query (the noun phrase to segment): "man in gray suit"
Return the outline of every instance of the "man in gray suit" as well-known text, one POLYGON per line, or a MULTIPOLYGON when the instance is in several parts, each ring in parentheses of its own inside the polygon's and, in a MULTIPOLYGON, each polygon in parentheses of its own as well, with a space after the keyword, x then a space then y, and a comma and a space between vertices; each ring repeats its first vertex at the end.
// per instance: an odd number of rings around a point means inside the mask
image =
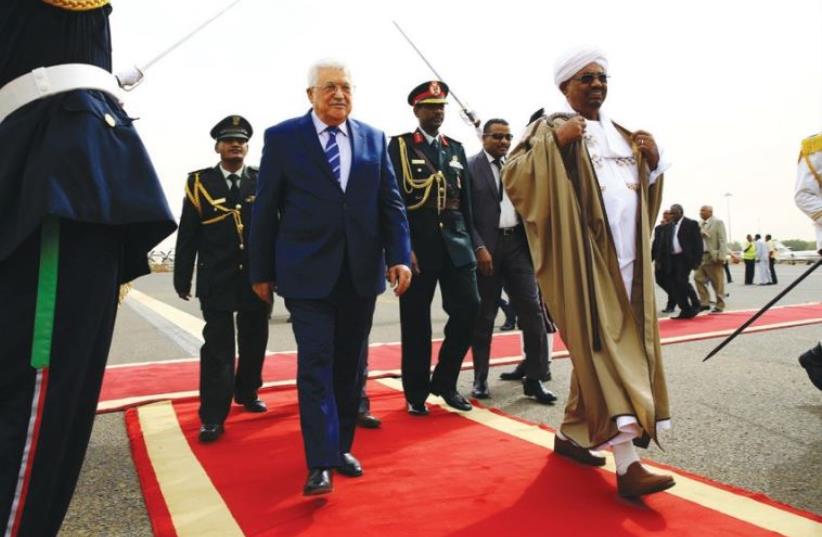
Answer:
POLYGON ((544 388, 540 380, 548 374, 549 360, 548 339, 527 240, 522 223, 502 185, 500 172, 512 138, 508 123, 501 119, 490 119, 484 125, 482 138, 483 150, 467 159, 472 178, 471 191, 474 219, 473 240, 478 266, 477 281, 481 299, 480 313, 476 321, 472 343, 474 370, 473 396, 480 399, 490 397, 487 383, 493 327, 503 284, 518 315, 523 334, 525 358, 523 386, 525 395, 534 396, 539 403, 550 404, 556 400, 554 394, 544 388))
POLYGON ((694 277, 699 298, 701 312, 710 309, 709 303, 710 297, 707 285, 708 281, 714 289, 716 297, 715 306, 710 313, 721 313, 725 307, 725 291, 724 264, 728 253, 726 232, 723 221, 713 216, 713 210, 711 206, 705 205, 700 208, 700 231, 703 242, 703 251, 702 262, 696 271, 694 277))

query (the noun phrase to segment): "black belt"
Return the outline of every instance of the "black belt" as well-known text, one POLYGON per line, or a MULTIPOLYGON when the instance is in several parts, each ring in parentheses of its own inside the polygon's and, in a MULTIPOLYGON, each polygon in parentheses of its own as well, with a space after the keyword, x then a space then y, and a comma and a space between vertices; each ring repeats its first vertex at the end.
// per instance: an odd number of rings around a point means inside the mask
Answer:
POLYGON ((522 225, 518 223, 518 225, 510 227, 503 228, 499 228, 499 233, 504 236, 507 236, 512 235, 518 232, 522 229, 522 225))

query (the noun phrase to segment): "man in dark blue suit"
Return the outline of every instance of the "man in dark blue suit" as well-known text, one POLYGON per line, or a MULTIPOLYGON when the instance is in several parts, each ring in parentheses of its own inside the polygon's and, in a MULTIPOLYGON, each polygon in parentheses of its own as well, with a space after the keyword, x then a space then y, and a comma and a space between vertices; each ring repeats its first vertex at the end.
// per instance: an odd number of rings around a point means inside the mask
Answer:
POLYGON ((305 496, 332 492, 331 468, 351 477, 362 475, 362 467, 351 452, 362 382, 362 368, 377 295, 384 291, 386 277, 400 296, 411 282, 409 229, 404 206, 387 153, 384 133, 349 117, 352 103, 352 84, 346 66, 328 61, 315 64, 310 70, 307 94, 313 108, 308 114, 282 122, 266 131, 250 237, 251 280, 256 294, 270 303, 274 289, 283 297, 290 313, 298 350, 298 392, 303 439, 309 473, 304 489, 305 496))

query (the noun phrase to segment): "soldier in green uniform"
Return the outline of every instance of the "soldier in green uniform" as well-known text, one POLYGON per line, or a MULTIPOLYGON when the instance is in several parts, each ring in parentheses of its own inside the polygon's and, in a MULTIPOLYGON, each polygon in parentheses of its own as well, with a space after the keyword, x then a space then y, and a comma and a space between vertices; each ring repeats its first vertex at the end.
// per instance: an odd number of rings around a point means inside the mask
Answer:
POLYGON ((441 396, 452 407, 466 411, 472 408, 469 402, 457 392, 456 385, 462 362, 471 342, 473 326, 480 303, 475 274, 476 262, 471 236, 472 224, 470 193, 470 178, 464 150, 460 143, 439 133, 448 93, 448 85, 440 81, 431 81, 420 84, 410 92, 408 100, 420 125, 415 131, 392 137, 389 146, 389 152, 408 213, 411 233, 413 278, 409 290, 399 298, 402 338, 402 380, 409 413, 416 415, 427 415, 426 399, 430 393, 441 396), (441 290, 443 307, 449 317, 435 370, 430 376, 432 334, 430 310, 434 292, 438 282, 441 290))
POLYGON ((232 398, 251 412, 266 412, 266 406, 256 395, 262 383, 261 371, 268 337, 268 305, 257 297, 250 284, 246 248, 250 218, 256 191, 257 169, 244 164, 252 131, 250 123, 240 115, 223 118, 210 132, 215 141, 215 151, 220 154, 221 162, 216 167, 203 169, 189 173, 176 244, 174 278, 175 290, 184 301, 190 299, 192 275, 196 256, 197 260, 196 295, 200 300, 205 326, 203 330, 204 342, 201 350, 199 415, 202 423, 198 439, 203 442, 215 441, 223 432, 223 424, 228 414, 232 398), (235 311, 239 360, 235 376, 235 311))

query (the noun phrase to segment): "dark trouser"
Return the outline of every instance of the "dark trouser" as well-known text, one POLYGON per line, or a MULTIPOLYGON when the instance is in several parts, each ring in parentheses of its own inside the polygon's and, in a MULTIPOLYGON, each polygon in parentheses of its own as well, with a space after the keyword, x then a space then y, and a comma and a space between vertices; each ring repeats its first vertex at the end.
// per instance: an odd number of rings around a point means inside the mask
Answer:
POLYGON ((727 260, 724 264, 724 269, 727 283, 732 283, 732 278, 731 273, 729 267, 729 263, 727 260))
POLYGON ((300 420, 307 465, 310 469, 338 467, 341 462, 341 454, 351 451, 362 384, 362 366, 372 322, 376 296, 362 297, 357 295, 347 270, 343 270, 331 295, 323 299, 302 299, 286 298, 285 303, 292 317, 292 326, 298 346, 298 370, 297 377, 300 420))
POLYGON ((697 294, 689 280, 692 268, 687 265, 684 255, 680 254, 671 256, 670 287, 676 303, 682 312, 699 311, 700 303, 697 294))
POLYGON ((480 311, 474 326, 472 345, 474 372, 474 385, 479 386, 487 383, 490 358, 490 349, 494 324, 498 309, 498 302, 504 282, 511 304, 518 313, 518 320, 522 331, 525 359, 525 376, 530 379, 541 379, 548 372, 549 362, 547 335, 540 305, 536 282, 527 242, 523 229, 520 225, 511 233, 506 235, 500 232, 493 258, 494 273, 490 276, 477 275, 477 282, 481 300, 480 311))
POLYGON ((367 394, 366 387, 368 376, 368 347, 367 341, 363 353, 361 380, 361 393, 358 408, 358 414, 366 414, 370 412, 370 400, 367 394))
POLYGON ((747 285, 752 285, 755 273, 755 260, 744 260, 745 269, 744 284, 747 285))
POLYGON ((237 371, 235 376, 235 337, 234 312, 209 309, 203 308, 203 316, 206 324, 203 329, 204 342, 200 354, 200 404, 199 415, 203 424, 223 424, 229 412, 232 396, 240 404, 257 399, 257 391, 262 384, 262 369, 268 336, 268 310, 265 306, 256 309, 239 311, 236 316, 238 357, 237 371))
POLYGON ((776 284, 778 283, 776 274, 775 269, 775 259, 771 258, 772 259, 769 259, 771 278, 771 282, 772 284, 776 284))
POLYGON ((19 536, 49 537, 57 534, 72 496, 89 441, 116 315, 122 239, 117 227, 80 223, 65 220, 60 222, 59 268, 50 367, 38 371, 30 367, 40 251, 40 230, 23 242, 7 259, 0 261, 0 331, 3 349, 0 353, 0 534, 6 535, 7 523, 15 524, 19 536), (39 432, 28 444, 27 435, 31 424, 39 432), (18 485, 21 493, 14 514, 10 515, 18 485), (24 447, 30 450, 24 461, 24 447))
POLYGON ((406 399, 411 402, 423 403, 431 392, 444 393, 455 391, 462 362, 470 345, 474 323, 479 307, 479 301, 474 265, 454 268, 447 253, 443 253, 443 268, 437 270, 424 268, 422 273, 413 277, 409 288, 400 298, 401 339, 402 343, 402 381, 406 399), (432 335, 430 310, 434 292, 439 281, 443 308, 449 317, 444 329, 444 340, 440 349, 437 365, 432 376, 430 372, 432 347, 432 335))
POLYGON ((673 310, 676 304, 671 289, 671 278, 661 270, 655 270, 655 282, 665 291, 667 298, 665 309, 668 310, 673 310))

